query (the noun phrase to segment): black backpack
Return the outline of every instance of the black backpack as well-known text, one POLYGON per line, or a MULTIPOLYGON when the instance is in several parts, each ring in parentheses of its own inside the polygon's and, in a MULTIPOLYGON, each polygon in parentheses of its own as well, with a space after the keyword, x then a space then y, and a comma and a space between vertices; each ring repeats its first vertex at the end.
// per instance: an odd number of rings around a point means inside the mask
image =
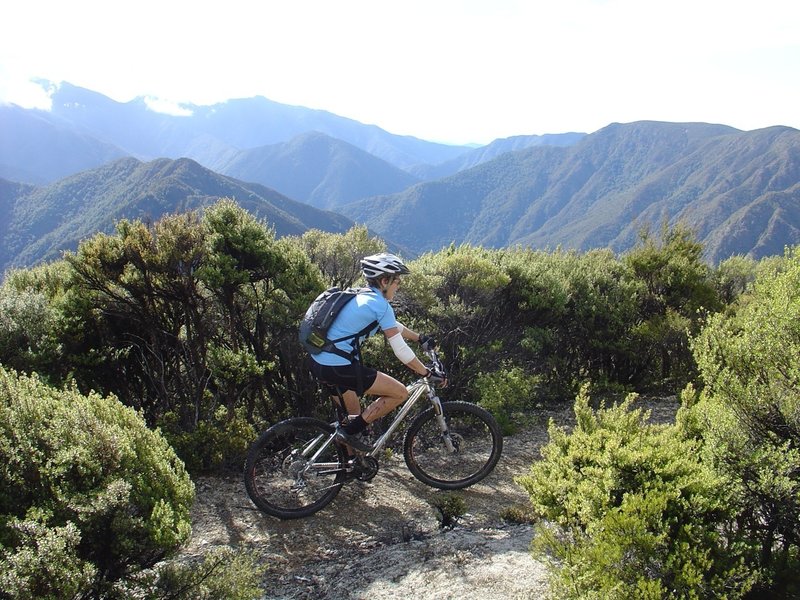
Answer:
POLYGON ((360 293, 375 293, 369 288, 350 288, 342 290, 337 287, 332 287, 320 294, 309 307, 299 326, 299 339, 302 345, 312 354, 318 354, 322 352, 331 352, 352 361, 360 357, 360 338, 368 333, 378 324, 376 320, 357 333, 332 340, 327 339, 328 331, 343 307, 360 293), (336 343, 351 339, 355 340, 353 351, 348 353, 336 347, 336 343))

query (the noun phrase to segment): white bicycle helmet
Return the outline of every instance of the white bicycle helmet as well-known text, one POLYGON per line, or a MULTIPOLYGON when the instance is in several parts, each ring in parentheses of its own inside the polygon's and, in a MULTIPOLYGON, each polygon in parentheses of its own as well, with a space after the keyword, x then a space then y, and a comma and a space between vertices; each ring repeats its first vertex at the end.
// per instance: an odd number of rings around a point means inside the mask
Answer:
POLYGON ((411 273, 400 258, 395 255, 388 253, 382 253, 365 257, 360 262, 362 272, 367 279, 371 279, 380 277, 384 275, 403 275, 411 273))

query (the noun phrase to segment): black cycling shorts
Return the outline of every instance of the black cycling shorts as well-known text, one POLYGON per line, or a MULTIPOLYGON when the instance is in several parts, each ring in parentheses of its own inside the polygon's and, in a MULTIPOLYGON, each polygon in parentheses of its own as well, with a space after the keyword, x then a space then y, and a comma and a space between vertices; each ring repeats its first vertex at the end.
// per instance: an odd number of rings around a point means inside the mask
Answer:
MULTIPOLYGON (((319 364, 314 359, 309 359, 309 369, 320 381, 329 386, 342 388, 345 390, 353 390, 360 396, 373 385, 377 377, 378 372, 377 370, 357 362, 346 365, 336 366, 328 366, 319 364), (360 382, 359 379, 359 370, 360 372, 360 382)), ((334 388, 331 395, 336 395, 336 391, 334 388)))

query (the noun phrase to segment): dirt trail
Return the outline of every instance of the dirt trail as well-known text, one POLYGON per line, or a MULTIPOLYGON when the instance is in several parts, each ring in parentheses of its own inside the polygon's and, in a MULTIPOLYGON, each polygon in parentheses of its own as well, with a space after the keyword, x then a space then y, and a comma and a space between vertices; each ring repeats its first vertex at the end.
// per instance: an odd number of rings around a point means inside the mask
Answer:
MULTIPOLYGON (((507 524, 500 515, 507 507, 528 502, 527 494, 513 481, 515 476, 526 473, 547 440, 547 422, 552 416, 558 424, 572 424, 572 410, 543 414, 538 423, 515 435, 504 438, 504 453, 493 473, 482 482, 458 493, 466 502, 468 512, 452 530, 442 531, 431 501, 441 493, 412 478, 399 452, 381 462, 381 469, 371 484, 356 482, 346 485, 332 504, 310 518, 284 522, 259 512, 247 497, 241 477, 197 479, 197 499, 193 512, 193 536, 185 553, 198 555, 218 545, 256 550, 269 567, 264 583, 265 599, 372 599, 409 598, 428 600, 449 598, 490 600, 516 598, 542 598, 546 589, 546 572, 543 564, 534 560, 528 550, 533 533, 531 526, 507 524)), ((658 408, 654 415, 656 421, 674 414, 674 402, 658 408)))

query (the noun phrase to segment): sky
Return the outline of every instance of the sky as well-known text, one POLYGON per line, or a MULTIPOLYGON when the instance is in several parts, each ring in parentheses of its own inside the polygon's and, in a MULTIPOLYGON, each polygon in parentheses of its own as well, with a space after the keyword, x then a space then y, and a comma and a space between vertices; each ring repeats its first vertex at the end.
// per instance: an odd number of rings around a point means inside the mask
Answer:
POLYGON ((611 123, 644 120, 721 123, 747 131, 777 124, 800 128, 800 0, 404 0, 228 0, 213 2, 174 0, 7 0, 0 11, 0 102, 47 109, 50 100, 35 79, 69 83, 101 93, 121 103, 145 96, 158 110, 177 110, 181 104, 209 105, 230 99, 262 96, 277 102, 325 110, 402 135, 451 144, 480 144, 515 135, 578 132, 591 133, 611 123))

